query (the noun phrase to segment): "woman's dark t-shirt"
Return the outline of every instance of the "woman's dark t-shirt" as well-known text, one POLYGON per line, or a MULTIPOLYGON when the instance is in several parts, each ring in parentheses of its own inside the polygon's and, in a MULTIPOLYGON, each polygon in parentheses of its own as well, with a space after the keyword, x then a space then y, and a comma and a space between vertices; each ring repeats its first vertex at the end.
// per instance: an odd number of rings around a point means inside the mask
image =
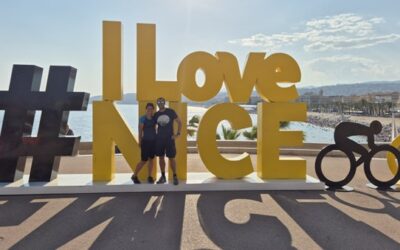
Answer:
POLYGON ((140 124, 143 124, 143 140, 155 140, 156 136, 156 132, 155 127, 156 124, 154 119, 149 119, 145 116, 141 116, 139 120, 140 124))
POLYGON ((173 121, 177 118, 177 114, 176 113, 173 109, 167 108, 163 111, 157 111, 154 116, 154 120, 157 124, 157 137, 162 138, 168 138, 172 137, 173 133, 173 121))

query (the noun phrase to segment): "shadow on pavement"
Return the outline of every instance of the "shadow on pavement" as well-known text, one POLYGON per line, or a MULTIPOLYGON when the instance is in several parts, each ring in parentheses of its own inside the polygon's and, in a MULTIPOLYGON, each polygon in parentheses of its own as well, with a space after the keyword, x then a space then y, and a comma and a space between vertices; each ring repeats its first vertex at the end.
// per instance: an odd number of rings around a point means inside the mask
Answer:
POLYGON ((230 201, 236 199, 244 199, 262 202, 260 193, 254 192, 219 192, 211 193, 202 193, 198 200, 197 207, 199 220, 203 230, 212 241, 219 247, 223 249, 265 249, 273 247, 275 249, 291 249, 291 237, 287 228, 276 217, 263 215, 251 214, 249 221, 243 224, 236 224, 227 219, 225 215, 225 205, 230 201))
MULTIPOLYGON (((183 217, 184 212, 185 194, 166 194, 158 196, 146 211, 145 210, 152 195, 148 194, 118 194, 114 198, 103 204, 88 210, 95 201, 102 196, 96 195, 81 195, 72 203, 12 247, 12 249, 54 249, 63 245, 101 223, 112 218, 111 222, 108 225, 101 233, 95 241, 91 248, 98 249, 160 249, 165 248, 166 242, 171 249, 178 249, 181 241, 183 217)), ((39 197, 30 197, 36 199, 39 197)))
POLYGON ((33 203, 31 202, 32 198, 28 196, 18 198, 16 199, 9 197, 9 199, 6 198, 4 199, 8 201, 4 204, 0 205, 0 227, 15 226, 20 224, 27 219, 33 214, 43 207, 47 202, 37 202, 33 203))
MULTIPOLYGON (((323 249, 399 249, 400 244, 361 220, 354 219, 328 202, 327 197, 358 210, 391 215, 395 220, 399 220, 399 209, 390 203, 389 198, 398 202, 392 193, 384 193, 380 201, 384 204, 383 208, 372 210, 362 206, 357 206, 339 198, 335 192, 303 191, 278 191, 273 192, 215 192, 193 193, 125 193, 101 195, 95 194, 60 196, 21 196, 3 198, 8 201, 0 206, 0 227, 18 226, 43 206, 40 199, 53 199, 74 198, 72 202, 12 246, 12 249, 55 249, 84 234, 105 221, 109 223, 101 229, 90 248, 97 249, 181 249, 186 196, 193 195, 197 196, 197 214, 201 229, 192 232, 191 237, 198 237, 199 234, 204 235, 214 244, 223 249, 293 249, 293 230, 280 220, 273 210, 268 211, 268 215, 253 213, 249 210, 252 206, 251 202, 260 202, 260 209, 269 209, 268 203, 262 200, 263 195, 269 195, 287 215, 296 222, 309 237, 323 249), (239 206, 234 207, 233 213, 245 212, 250 214, 249 220, 242 223, 234 223, 226 215, 226 205, 232 200, 242 200, 239 206), (103 203, 97 203, 100 197, 112 197, 103 203), (36 204, 31 201, 39 199, 36 204)), ((370 194, 358 192, 370 199, 370 194)))
MULTIPOLYGON (((399 249, 399 243, 393 240, 364 222, 356 220, 336 208, 328 203, 323 201, 324 197, 320 194, 327 194, 334 197, 334 194, 329 192, 293 192, 291 193, 278 193, 270 194, 273 198, 297 223, 318 245, 324 249, 399 249), (301 202, 302 198, 308 200, 307 202, 301 202), (312 202, 313 198, 316 202, 312 202)), ((391 213, 390 208, 385 208, 380 212, 384 214, 391 213)))
POLYGON ((331 192, 327 193, 330 197, 338 202, 356 209, 368 212, 375 213, 386 214, 392 217, 397 220, 400 220, 400 208, 395 206, 394 204, 400 205, 400 200, 391 195, 396 192, 392 191, 379 191, 377 192, 385 198, 376 197, 378 196, 371 194, 358 190, 354 190, 351 194, 356 194, 363 197, 365 201, 366 200, 374 201, 382 205, 382 207, 376 208, 365 207, 361 205, 356 204, 356 202, 350 202, 341 198, 338 194, 338 192, 331 192))

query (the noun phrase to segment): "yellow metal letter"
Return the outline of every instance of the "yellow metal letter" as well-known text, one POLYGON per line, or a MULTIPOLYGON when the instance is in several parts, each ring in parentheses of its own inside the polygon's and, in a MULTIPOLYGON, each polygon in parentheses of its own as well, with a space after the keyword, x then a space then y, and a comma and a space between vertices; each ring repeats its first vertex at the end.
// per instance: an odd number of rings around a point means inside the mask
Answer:
POLYGON ((181 86, 182 94, 192 101, 203 102, 208 100, 217 95, 220 90, 222 86, 223 80, 223 74, 219 63, 216 57, 206 52, 193 52, 185 57, 180 64, 178 69, 177 78, 178 82, 181 86), (203 86, 199 86, 196 81, 196 72, 200 69, 203 71, 205 76, 205 81, 203 86))
POLYGON ((305 179, 306 175, 306 159, 290 157, 292 158, 280 158, 279 148, 282 146, 301 146, 303 143, 303 131, 280 131, 280 121, 306 121, 306 104, 302 103, 258 103, 258 119, 257 142, 257 171, 260 178, 265 179, 305 179))
POLYGON ((263 69, 261 73, 258 78, 256 85, 256 89, 260 96, 265 100, 271 102, 286 102, 294 100, 298 97, 298 93, 294 85, 287 87, 282 87, 278 86, 278 83, 296 83, 300 81, 301 77, 301 72, 299 67, 296 61, 290 56, 286 54, 280 53, 270 55, 270 56, 265 59, 263 69))
POLYGON ((156 81, 156 26, 153 24, 137 24, 137 94, 137 101, 144 101, 155 100, 162 95, 167 101, 181 101, 181 96, 180 89, 178 83, 175 81, 156 81))
POLYGON ((115 142, 118 146, 118 147, 132 169, 133 171, 140 158, 140 150, 138 144, 138 140, 126 122, 120 114, 112 101, 95 101, 93 104, 93 181, 109 181, 113 179, 116 167, 115 166, 115 142))
POLYGON ((224 76, 224 80, 230 101, 230 102, 235 103, 246 103, 248 102, 255 84, 256 84, 258 75, 264 70, 264 63, 265 53, 249 53, 246 64, 242 75, 241 75, 237 59, 233 54, 226 52, 217 52, 216 55, 220 63, 222 71, 224 76))
POLYGON ((217 104, 213 106, 205 113, 200 122, 197 137, 198 149, 200 157, 209 171, 219 178, 228 179, 234 179, 243 177, 253 172, 253 169, 250 157, 248 153, 244 153, 237 157, 229 159, 226 158, 221 155, 217 147, 216 136, 216 130, 219 123, 223 120, 227 120, 230 122, 233 129, 240 129, 252 126, 251 118, 245 110, 239 106, 231 103, 224 103, 220 104, 217 104))
MULTIPOLYGON (((393 174, 395 174, 400 163, 397 162, 395 155, 391 154, 393 153, 388 152, 386 158, 387 156, 387 161, 390 169, 393 174)), ((400 136, 398 136, 389 144, 397 149, 399 149, 400 147, 400 136)), ((400 185, 400 181, 396 184, 399 185, 400 185)))
POLYGON ((122 42, 121 38, 122 26, 120 22, 108 21, 103 21, 103 100, 121 100, 123 95, 122 84, 122 42))

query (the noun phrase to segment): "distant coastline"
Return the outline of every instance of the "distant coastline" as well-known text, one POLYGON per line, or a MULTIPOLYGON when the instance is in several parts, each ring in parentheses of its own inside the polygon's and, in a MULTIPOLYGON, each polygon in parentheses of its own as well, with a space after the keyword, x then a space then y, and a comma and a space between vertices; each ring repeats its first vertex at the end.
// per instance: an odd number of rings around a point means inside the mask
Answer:
MULTIPOLYGON (((322 90, 324 95, 331 96, 340 96, 363 95, 372 92, 388 93, 391 92, 400 92, 400 80, 395 81, 374 81, 368 82, 335 84, 314 86, 302 86, 303 84, 297 85, 298 92, 300 96, 307 92, 318 93, 322 90)), ((228 102, 228 96, 226 91, 220 91, 215 97, 206 102, 199 103, 197 102, 193 102, 184 97, 183 96, 182 101, 187 103, 191 106, 200 106, 207 107, 213 104, 217 103, 228 102)), ((124 95, 123 100, 116 102, 119 104, 137 104, 136 93, 128 93, 124 95)), ((254 104, 254 103, 259 101, 259 96, 255 90, 252 93, 250 102, 254 104)), ((91 102, 103 99, 101 95, 95 95, 90 98, 89 102, 91 102)))

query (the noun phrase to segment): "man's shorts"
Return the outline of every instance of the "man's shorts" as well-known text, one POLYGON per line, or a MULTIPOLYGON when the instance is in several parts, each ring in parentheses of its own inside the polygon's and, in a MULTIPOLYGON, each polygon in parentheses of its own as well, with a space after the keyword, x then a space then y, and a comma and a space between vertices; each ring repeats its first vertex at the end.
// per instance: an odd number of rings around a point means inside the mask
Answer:
POLYGON ((155 152, 156 156, 162 157, 166 155, 169 158, 175 158, 176 154, 175 140, 174 140, 171 138, 157 138, 156 141, 155 152))
POLYGON ((142 140, 141 143, 141 159, 142 161, 146 161, 150 159, 153 159, 155 155, 155 140, 142 140))

